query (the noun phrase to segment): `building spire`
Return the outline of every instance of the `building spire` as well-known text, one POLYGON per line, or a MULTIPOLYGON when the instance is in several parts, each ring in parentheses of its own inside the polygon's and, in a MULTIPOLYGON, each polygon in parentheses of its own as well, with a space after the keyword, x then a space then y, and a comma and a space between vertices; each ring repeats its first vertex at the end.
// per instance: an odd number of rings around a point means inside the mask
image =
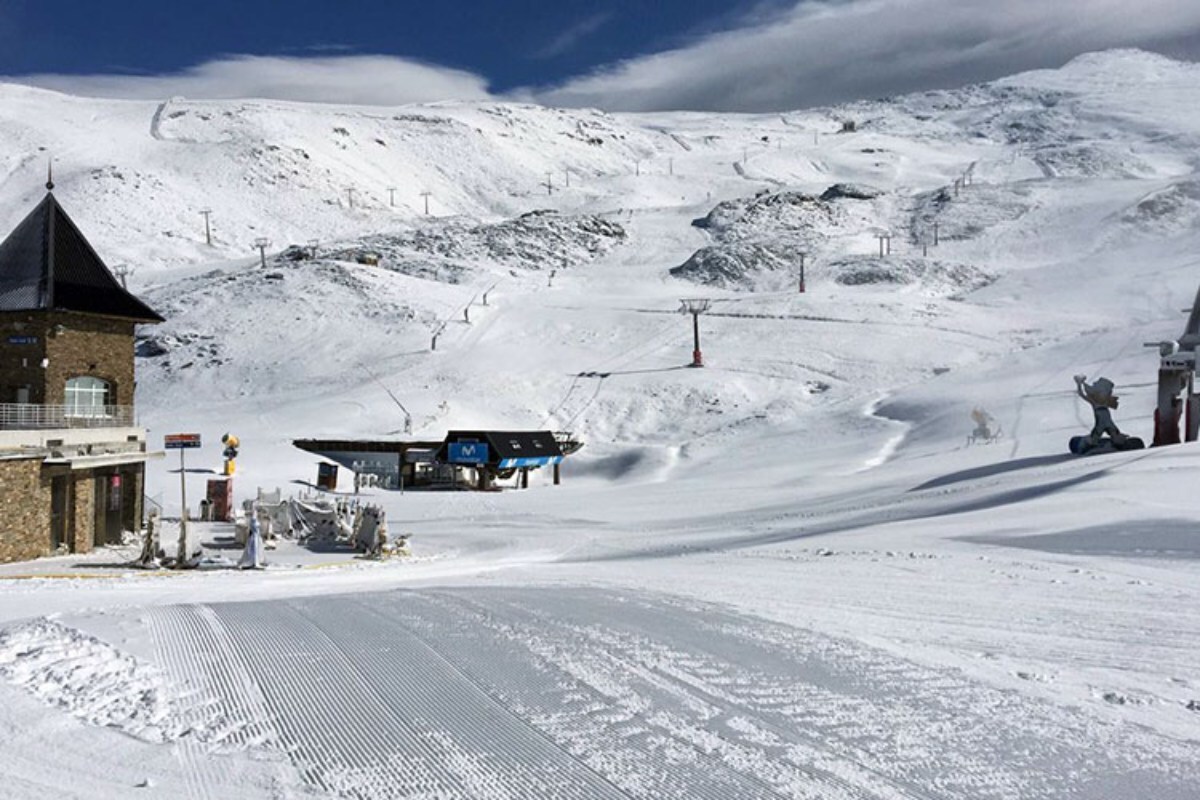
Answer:
POLYGON ((46 188, 48 192, 53 192, 54 186, 52 175, 52 158, 48 158, 48 164, 46 188))

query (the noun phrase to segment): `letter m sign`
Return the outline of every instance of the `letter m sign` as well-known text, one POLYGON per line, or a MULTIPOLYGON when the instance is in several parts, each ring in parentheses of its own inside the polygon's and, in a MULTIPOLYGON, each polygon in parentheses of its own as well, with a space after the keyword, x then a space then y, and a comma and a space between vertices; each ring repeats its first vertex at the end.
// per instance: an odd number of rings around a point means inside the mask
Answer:
POLYGON ((448 447, 448 455, 450 463, 473 464, 482 464, 488 462, 488 447, 486 443, 465 442, 461 443, 450 443, 448 447))

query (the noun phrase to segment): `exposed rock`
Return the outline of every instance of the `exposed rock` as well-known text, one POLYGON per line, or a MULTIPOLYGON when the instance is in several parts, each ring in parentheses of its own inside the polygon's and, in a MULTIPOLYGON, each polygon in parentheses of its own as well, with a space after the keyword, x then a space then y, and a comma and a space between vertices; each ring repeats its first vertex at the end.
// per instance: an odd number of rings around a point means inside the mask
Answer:
POLYGON ((766 228, 775 233, 808 228, 815 224, 828 223, 833 213, 832 209, 815 196, 795 191, 763 192, 751 198, 740 198, 719 203, 704 217, 693 221, 692 225, 711 231, 718 239, 743 238, 755 234, 755 229, 766 228))
POLYGON ((139 357, 148 358, 153 358, 167 355, 171 349, 164 341, 156 337, 147 337, 137 341, 135 347, 135 355, 139 357))
POLYGON ((975 290, 992 283, 992 276, 970 265, 919 258, 852 256, 839 259, 829 263, 826 269, 836 283, 845 286, 893 285, 916 286, 938 295, 955 295, 975 290))
POLYGON ((562 269, 589 262, 625 240, 627 234, 619 224, 594 215, 565 216, 553 211, 538 210, 498 223, 476 224, 460 219, 452 219, 395 234, 367 237, 345 248, 334 248, 321 254, 335 260, 363 262, 363 253, 371 254, 371 262, 388 269, 417 277, 458 284, 481 263, 526 270, 562 269))
POLYGON ((800 254, 804 249, 802 245, 785 242, 735 242, 699 249, 683 264, 669 270, 672 276, 704 285, 725 288, 752 288, 756 278, 765 272, 773 272, 798 270, 800 254))
POLYGON ((694 253, 686 262, 670 271, 673 276, 705 285, 744 290, 778 288, 784 273, 788 281, 798 276, 801 253, 817 259, 831 239, 878 224, 879 211, 873 202, 849 203, 839 201, 849 198, 869 200, 881 194, 874 188, 850 184, 838 184, 831 187, 820 197, 797 191, 763 191, 753 196, 723 202, 692 224, 708 231, 715 243, 694 253))
POLYGON ((311 256, 311 252, 309 248, 299 245, 294 244, 289 246, 279 254, 279 258, 290 261, 299 261, 308 260, 311 256))
POLYGON ((839 199, 870 200, 883 195, 882 191, 866 185, 849 183, 837 183, 827 188, 820 196, 820 200, 827 202, 839 199))

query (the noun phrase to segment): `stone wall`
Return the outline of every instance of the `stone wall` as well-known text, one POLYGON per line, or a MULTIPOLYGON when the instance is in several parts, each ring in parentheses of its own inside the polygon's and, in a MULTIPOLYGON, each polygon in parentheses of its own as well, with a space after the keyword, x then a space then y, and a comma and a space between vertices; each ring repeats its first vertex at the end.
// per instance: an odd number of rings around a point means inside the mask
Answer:
POLYGON ((111 405, 132 406, 134 401, 134 326, 132 322, 78 314, 54 313, 48 315, 48 328, 46 344, 46 358, 50 361, 45 371, 45 404, 52 405, 65 403, 65 383, 72 377, 91 376, 108 381, 112 386, 111 405))
POLYGON ((0 562, 25 560, 49 554, 51 538, 50 529, 51 501, 49 480, 43 476, 40 457, 0 461, 0 527, 0 562))
POLYGON ((79 376, 92 376, 108 381, 112 386, 111 405, 134 405, 134 325, 131 321, 67 312, 9 312, 0 314, 0 402, 16 402, 15 388, 24 385, 32 387, 28 403, 57 405, 64 404, 66 380, 79 376), (44 358, 47 366, 41 367, 44 358))
MULTIPOLYGON (((41 457, 0 460, 0 551, 0 563, 25 560, 53 554, 52 517, 52 471, 44 467, 41 457)), ((97 494, 96 490, 97 470, 59 471, 58 475, 66 481, 66 491, 63 532, 64 543, 73 553, 90 553, 96 545, 97 494)), ((144 483, 144 465, 136 464, 98 473, 106 480, 119 473, 122 479, 122 519, 124 530, 138 530, 141 524, 144 483)), ((113 544, 118 541, 119 531, 113 531, 113 544)))
POLYGON ((71 518, 70 522, 71 532, 69 539, 73 544, 73 552, 86 553, 93 549, 95 532, 95 478, 93 470, 86 470, 72 474, 73 483, 72 502, 70 509, 71 518))

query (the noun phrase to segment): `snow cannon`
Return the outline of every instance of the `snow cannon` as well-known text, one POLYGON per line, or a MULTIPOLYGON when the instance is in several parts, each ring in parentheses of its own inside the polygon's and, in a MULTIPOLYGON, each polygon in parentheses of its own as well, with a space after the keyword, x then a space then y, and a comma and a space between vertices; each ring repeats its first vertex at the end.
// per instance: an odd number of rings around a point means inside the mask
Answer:
POLYGON ((1094 427, 1088 435, 1072 437, 1069 442, 1069 451, 1081 456, 1094 453, 1141 449, 1145 446, 1141 439, 1124 434, 1118 429, 1113 420, 1111 412, 1119 407, 1119 398, 1114 394, 1115 386, 1111 380, 1101 377, 1088 384, 1085 375, 1074 375, 1077 390, 1077 394, 1092 407, 1094 416, 1094 427))
POLYGON ((998 440, 1002 434, 1000 425, 991 414, 981 407, 975 407, 970 414, 971 420, 975 423, 975 427, 967 436, 967 445, 980 442, 987 443, 992 443, 998 440))
POLYGON ((1183 422, 1183 441, 1195 441, 1200 427, 1200 398, 1195 391, 1196 349, 1200 342, 1200 289, 1192 308, 1184 310, 1190 314, 1183 333, 1179 339, 1148 343, 1144 346, 1159 349, 1160 361, 1156 409, 1154 415, 1154 435, 1152 447, 1181 443, 1180 423, 1183 422))
POLYGON ((223 474, 230 477, 234 474, 236 466, 236 458, 238 455, 238 449, 240 445, 240 440, 237 436, 227 433, 222 436, 221 441, 225 446, 223 453, 225 460, 223 474))

